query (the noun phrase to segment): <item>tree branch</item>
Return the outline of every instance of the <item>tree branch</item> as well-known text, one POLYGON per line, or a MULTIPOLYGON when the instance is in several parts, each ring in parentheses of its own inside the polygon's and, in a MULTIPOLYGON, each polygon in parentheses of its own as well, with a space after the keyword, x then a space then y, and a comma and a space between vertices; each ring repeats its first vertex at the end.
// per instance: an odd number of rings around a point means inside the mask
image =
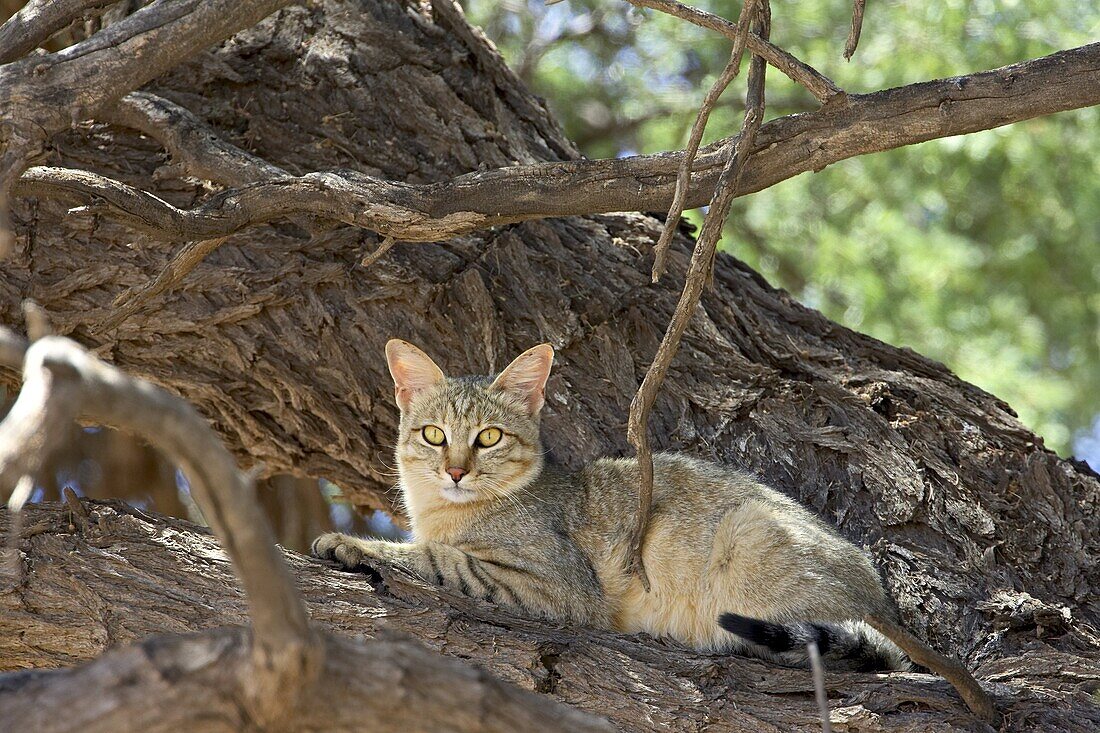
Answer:
POLYGON ((990 698, 965 667, 958 662, 936 651, 901 627, 886 619, 875 616, 866 616, 863 620, 896 644, 915 662, 940 675, 953 686, 970 709, 988 723, 995 725, 999 721, 999 716, 990 698))
POLYGON ((734 38, 730 58, 723 70, 706 95, 694 120, 678 171, 673 199, 667 214, 664 228, 654 250, 654 260, 651 276, 654 283, 663 275, 669 246, 678 228, 684 209, 684 201, 691 176, 691 171, 711 112, 721 95, 739 73, 750 23, 755 13, 759 0, 744 0, 737 24, 738 31, 734 38))
MULTIPOLYGON (((291 0, 165 0, 144 7, 80 43, 53 54, 29 57, 0 67, 0 126, 3 130, 4 157, 0 162, 0 216, 4 211, 12 182, 24 169, 30 156, 55 134, 70 127, 73 121, 91 116, 209 46, 259 22, 268 15, 289 4, 291 0)), ((5 256, 6 244, 0 233, 0 257, 5 256)))
MULTIPOLYGON (((45 337, 31 344, 23 358, 23 386, 8 415, 0 425, 0 487, 12 486, 21 476, 37 474, 38 466, 66 434, 64 428, 78 417, 139 435, 164 453, 187 474, 195 499, 232 560, 248 598, 253 631, 252 645, 253 669, 247 680, 254 715, 271 722, 295 707, 301 691, 310 687, 319 670, 321 648, 310 627, 304 606, 266 520, 254 498, 251 480, 238 470, 235 462, 198 413, 183 400, 147 383, 132 378, 92 357, 68 338, 45 337)), ((7 337, 5 350, 10 357, 14 341, 7 337)))
MULTIPOLYGON (((97 212, 164 239, 184 241, 226 236, 246 227, 297 214, 313 214, 356 225, 402 241, 440 241, 479 229, 538 218, 623 211, 667 210, 674 194, 676 174, 684 153, 678 152, 619 159, 542 163, 468 174, 436 184, 414 185, 377 179, 356 172, 334 171, 261 183, 217 194, 193 209, 183 211, 150 194, 95 174, 52 168, 32 168, 16 183, 16 193, 85 203, 94 198, 97 212)), ((1057 112, 1100 104, 1100 42, 989 71, 949 79, 919 83, 865 95, 850 95, 846 105, 776 119, 762 126, 736 195, 753 193, 804 172, 820 170, 843 159, 986 129, 1057 112)), ((727 138, 702 149, 696 161, 684 208, 700 207, 708 201, 737 139, 727 138)))
POLYGON ((865 10, 866 0, 854 0, 851 27, 844 48, 844 58, 849 61, 854 54, 858 45, 860 39, 865 10))
MULTIPOLYGON (((801 60, 751 31, 745 41, 748 49, 797 83, 804 87, 823 105, 835 96, 845 94, 834 82, 801 60)), ((675 0, 626 0, 633 5, 658 10, 691 23, 718 32, 737 44, 739 23, 733 23, 725 18, 684 4, 675 0)))
MULTIPOLYGON (((648 592, 649 586, 643 563, 643 545, 651 508, 653 488, 653 460, 648 438, 649 414, 669 368, 711 275, 716 250, 729 210, 736 195, 749 153, 762 122, 765 108, 765 74, 767 67, 763 59, 754 55, 750 63, 745 116, 733 155, 726 164, 716 186, 702 227, 696 241, 685 279, 685 284, 671 319, 649 368, 631 404, 628 417, 627 439, 635 449, 639 468, 639 503, 630 539, 630 567, 641 579, 648 592)), ((754 8, 753 30, 766 39, 770 32, 770 0, 761 0, 754 8)))
POLYGON ((277 178, 290 177, 289 172, 221 139, 209 126, 188 110, 164 98, 145 92, 133 92, 122 98, 116 105, 106 108, 95 117, 100 120, 139 131, 158 141, 188 175, 229 186, 239 186, 277 178))
MULTIPOLYGON (((395 569, 380 566, 381 580, 335 569, 295 553, 286 553, 315 622, 324 629, 370 639, 388 631, 411 634, 444 655, 477 665, 497 677, 609 719, 618 730, 652 733, 703 728, 740 733, 771 730, 817 733, 822 729, 810 671, 783 667, 736 655, 707 655, 647 637, 550 624, 423 582, 395 569)), ((121 502, 84 501, 86 527, 70 528, 68 507, 57 504, 30 505, 20 550, 28 567, 50 570, 27 574, 19 591, 0 596, 0 661, 18 667, 67 665, 97 656, 109 644, 117 646, 163 631, 167 618, 180 633, 247 622, 230 570, 208 532, 185 521, 127 507, 121 502), (42 612, 39 599, 51 599, 49 613, 42 612)), ((208 700, 211 679, 227 683, 226 692, 236 692, 238 681, 214 676, 217 669, 237 669, 247 661, 231 631, 215 635, 153 640, 107 653, 119 662, 110 667, 94 664, 79 670, 0 675, 0 704, 5 723, 18 730, 51 732, 70 718, 78 731, 90 707, 72 704, 113 669, 99 702, 114 715, 126 681, 162 681, 152 695, 136 687, 143 714, 161 716, 178 709, 175 700, 188 700, 186 713, 226 711, 229 729, 236 729, 236 706, 195 706, 194 700, 208 700), (195 683, 180 689, 167 685, 184 668, 196 672, 195 683), (45 685, 61 685, 36 710, 32 704, 45 685)), ((457 681, 446 678, 439 656, 408 653, 413 666, 396 664, 371 641, 355 656, 334 647, 333 637, 322 633, 326 649, 323 679, 298 719, 317 714, 324 730, 363 729, 364 711, 426 722, 446 703, 456 730, 507 729, 494 714, 516 715, 515 701, 538 705, 536 697, 513 690, 501 701, 490 678, 465 666, 457 681)), ((1068 633, 1080 635, 1069 652, 1059 651, 1024 630, 1015 633, 1016 651, 990 663, 986 675, 1008 721, 1027 721, 1033 730, 1091 732, 1100 722, 1100 709, 1084 691, 1097 677, 1095 637, 1086 636, 1089 624, 1075 613, 1068 633)), ((952 688, 934 675, 915 673, 867 674, 835 672, 825 678, 836 728, 868 733, 960 733, 983 729, 952 688)), ((578 721, 556 703, 529 724, 513 720, 511 730, 571 730, 578 721)), ((0 508, 0 533, 11 516, 0 508)), ((383 717, 377 730, 392 730, 389 717, 383 717)))
POLYGON ((42 44, 52 35, 83 15, 86 11, 101 8, 111 4, 118 0, 31 0, 0 27, 0 64, 6 64, 18 59, 42 44))

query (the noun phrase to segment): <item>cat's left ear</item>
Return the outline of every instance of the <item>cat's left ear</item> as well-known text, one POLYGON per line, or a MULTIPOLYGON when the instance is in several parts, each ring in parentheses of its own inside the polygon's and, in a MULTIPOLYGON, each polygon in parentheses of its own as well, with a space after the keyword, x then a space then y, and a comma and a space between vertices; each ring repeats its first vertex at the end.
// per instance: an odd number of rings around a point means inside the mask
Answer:
POLYGON ((553 349, 549 344, 541 344, 526 351, 516 358, 494 381, 492 387, 513 394, 522 399, 532 417, 540 411, 544 403, 544 390, 551 368, 554 354, 553 349))

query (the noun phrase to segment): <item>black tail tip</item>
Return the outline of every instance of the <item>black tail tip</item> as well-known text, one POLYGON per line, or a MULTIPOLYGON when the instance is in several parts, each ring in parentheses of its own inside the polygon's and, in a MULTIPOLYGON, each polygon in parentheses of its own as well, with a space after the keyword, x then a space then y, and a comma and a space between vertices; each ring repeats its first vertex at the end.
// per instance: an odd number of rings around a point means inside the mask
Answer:
POLYGON ((793 647, 793 641, 789 632, 783 625, 732 613, 723 613, 718 620, 719 625, 724 629, 748 641, 777 652, 788 651, 793 647))

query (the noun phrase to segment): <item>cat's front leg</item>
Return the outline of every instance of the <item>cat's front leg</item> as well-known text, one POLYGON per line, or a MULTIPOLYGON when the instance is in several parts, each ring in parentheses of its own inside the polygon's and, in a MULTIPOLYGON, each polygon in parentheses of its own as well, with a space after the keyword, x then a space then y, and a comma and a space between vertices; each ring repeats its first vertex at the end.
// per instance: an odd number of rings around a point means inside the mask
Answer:
POLYGON ((377 559, 400 565, 423 576, 418 549, 415 545, 376 540, 368 540, 340 533, 326 533, 315 539, 311 546, 311 554, 318 558, 337 562, 346 569, 353 570, 360 569, 368 559, 377 559))

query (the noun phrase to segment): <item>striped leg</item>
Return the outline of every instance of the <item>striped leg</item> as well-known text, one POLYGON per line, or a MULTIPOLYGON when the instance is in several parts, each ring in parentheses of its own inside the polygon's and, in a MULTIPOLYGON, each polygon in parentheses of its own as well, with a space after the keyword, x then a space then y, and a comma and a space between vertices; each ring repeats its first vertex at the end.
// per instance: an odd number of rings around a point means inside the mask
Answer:
POLYGON ((317 557, 338 562, 347 569, 355 570, 372 558, 402 566, 429 582, 454 589, 468 596, 506 604, 527 612, 545 605, 544 592, 531 572, 514 565, 480 559, 455 547, 438 543, 400 543, 363 539, 336 533, 329 533, 316 538, 310 552, 317 557))

